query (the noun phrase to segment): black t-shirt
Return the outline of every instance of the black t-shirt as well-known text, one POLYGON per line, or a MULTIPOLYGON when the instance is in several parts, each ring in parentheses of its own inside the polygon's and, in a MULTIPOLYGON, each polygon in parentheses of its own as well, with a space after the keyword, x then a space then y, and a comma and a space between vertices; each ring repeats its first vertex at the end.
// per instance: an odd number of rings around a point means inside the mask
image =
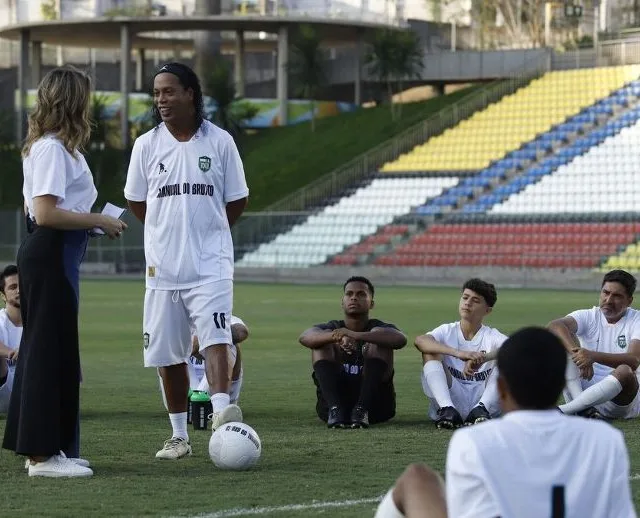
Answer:
MULTIPOLYGON (((351 355, 341 350, 341 354, 340 361, 346 374, 353 375, 361 375, 364 361, 362 350, 362 346, 367 342, 361 341, 356 341, 357 345, 357 349, 351 355)), ((384 322, 377 319, 369 319, 363 331, 368 332, 375 328, 390 328, 399 330, 394 324, 384 322)), ((332 331, 342 328, 346 328, 345 320, 333 320, 328 322, 314 325, 315 328, 332 331)))

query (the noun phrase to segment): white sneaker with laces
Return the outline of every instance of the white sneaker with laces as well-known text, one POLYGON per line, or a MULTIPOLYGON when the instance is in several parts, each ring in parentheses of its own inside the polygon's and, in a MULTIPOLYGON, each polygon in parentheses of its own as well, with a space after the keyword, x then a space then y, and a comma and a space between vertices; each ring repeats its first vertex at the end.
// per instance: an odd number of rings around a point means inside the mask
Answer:
MULTIPOLYGON (((88 468, 91 466, 89 461, 85 459, 81 458, 68 458, 71 461, 80 466, 86 467, 88 468)), ((31 462, 29 458, 28 457, 25 461, 25 470, 29 468, 31 462)), ((67 458, 66 454, 61 450, 59 455, 64 458, 67 458)))
POLYGON ((54 455, 45 461, 36 463, 30 463, 28 469, 28 474, 31 478, 37 476, 54 478, 73 477, 89 477, 93 475, 93 471, 87 467, 78 465, 71 460, 59 455, 54 455))
POLYGON ((234 404, 230 404, 221 411, 217 413, 213 413, 209 416, 212 422, 211 430, 214 431, 221 426, 226 423, 231 422, 242 422, 243 418, 243 415, 240 407, 234 404))
POLYGON ((163 448, 156 453, 156 458, 161 459, 167 459, 172 460, 181 458, 192 454, 192 448, 190 444, 186 439, 179 437, 173 437, 165 441, 163 448))

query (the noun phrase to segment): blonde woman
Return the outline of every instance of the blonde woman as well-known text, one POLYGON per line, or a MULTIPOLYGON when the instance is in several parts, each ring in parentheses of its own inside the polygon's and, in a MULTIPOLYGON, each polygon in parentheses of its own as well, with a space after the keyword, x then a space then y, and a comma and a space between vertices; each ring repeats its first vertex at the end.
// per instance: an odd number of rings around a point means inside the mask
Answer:
POLYGON ((91 173, 81 151, 88 142, 90 134, 89 106, 91 85, 87 75, 71 67, 53 69, 44 77, 38 89, 35 108, 29 117, 28 133, 23 150, 23 188, 29 231, 19 250, 17 260, 23 324, 23 333, 5 431, 3 447, 29 458, 28 467, 29 476, 60 477, 85 477, 93 474, 86 461, 78 459, 80 366, 78 336, 79 270, 86 248, 89 230, 99 227, 111 238, 118 238, 127 225, 120 220, 90 212, 97 195, 91 173))

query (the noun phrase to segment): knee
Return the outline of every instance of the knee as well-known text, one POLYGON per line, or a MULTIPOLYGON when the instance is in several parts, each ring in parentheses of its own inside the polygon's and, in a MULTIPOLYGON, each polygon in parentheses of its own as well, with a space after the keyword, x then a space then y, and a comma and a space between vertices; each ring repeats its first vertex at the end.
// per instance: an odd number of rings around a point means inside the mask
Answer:
POLYGON ((422 353, 422 356, 423 364, 427 363, 429 361, 442 361, 443 359, 442 355, 438 354, 436 354, 422 353))
POLYGON ((331 344, 327 345, 312 350, 312 363, 316 363, 316 362, 321 360, 336 361, 335 346, 331 344))
POLYGON ((630 366, 626 365, 619 365, 613 372, 613 376, 623 385, 630 383, 635 381, 636 375, 634 371, 632 370, 630 366))
POLYGON ((393 359, 393 350, 389 348, 381 347, 375 344, 367 343, 362 348, 364 358, 375 358, 380 359, 388 363, 391 363, 393 359))

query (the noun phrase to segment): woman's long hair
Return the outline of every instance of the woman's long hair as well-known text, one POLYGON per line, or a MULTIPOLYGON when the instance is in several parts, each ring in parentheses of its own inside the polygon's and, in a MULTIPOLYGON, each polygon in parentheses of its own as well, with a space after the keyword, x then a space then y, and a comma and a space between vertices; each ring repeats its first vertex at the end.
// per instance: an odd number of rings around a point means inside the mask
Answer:
POLYGON ((22 156, 26 157, 35 141, 48 133, 53 133, 61 141, 68 152, 74 157, 76 150, 82 151, 89 141, 91 132, 90 105, 91 79, 88 75, 72 66, 66 66, 53 69, 43 78, 37 90, 35 107, 28 119, 28 131, 25 143, 22 150, 22 156))

